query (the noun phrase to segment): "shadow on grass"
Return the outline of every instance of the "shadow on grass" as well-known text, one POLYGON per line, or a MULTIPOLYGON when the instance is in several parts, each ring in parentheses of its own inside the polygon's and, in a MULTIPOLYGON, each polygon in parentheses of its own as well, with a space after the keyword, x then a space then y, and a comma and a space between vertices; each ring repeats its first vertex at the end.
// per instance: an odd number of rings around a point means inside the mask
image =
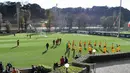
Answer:
POLYGON ((49 50, 45 50, 46 51, 42 52, 42 56, 44 54, 49 50))
POLYGON ((19 47, 17 46, 15 46, 13 47, 9 48, 12 49, 19 47))
POLYGON ((103 51, 100 47, 99 49, 103 54, 103 51))
MULTIPOLYGON (((102 49, 100 47, 100 51, 103 53, 104 53, 102 49)), ((110 53, 108 52, 110 51, 106 50, 107 53, 110 53)))
POLYGON ((107 52, 108 53, 109 53, 108 49, 107 52))
POLYGON ((97 48, 95 49, 98 53, 99 52, 97 48))
POLYGON ((51 49, 55 47, 53 46, 51 46, 51 49))

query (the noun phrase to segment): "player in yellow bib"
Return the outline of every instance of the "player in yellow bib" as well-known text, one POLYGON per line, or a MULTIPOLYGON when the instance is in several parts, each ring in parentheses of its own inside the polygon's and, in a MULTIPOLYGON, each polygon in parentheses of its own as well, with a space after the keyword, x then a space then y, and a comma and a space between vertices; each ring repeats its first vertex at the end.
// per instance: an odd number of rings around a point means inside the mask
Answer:
POLYGON ((75 56, 75 51, 77 47, 76 46, 75 44, 72 51, 73 51, 73 59, 75 56))
POLYGON ((82 41, 80 39, 79 46, 80 47, 82 47, 82 41))
POLYGON ((70 48, 71 44, 69 42, 68 45, 68 49, 71 49, 71 46, 70 48))
POLYGON ((99 48, 101 48, 101 40, 99 43, 99 48))
POLYGON ((82 47, 79 47, 79 53, 83 52, 82 51, 82 47))
POLYGON ((88 44, 88 49, 91 44, 91 41, 89 39, 88 44))
POLYGON ((112 53, 115 53, 115 51, 113 43, 112 42, 111 50, 112 48, 112 53))
POLYGON ((107 51, 107 49, 104 45, 103 53, 106 53, 107 51))
POLYGON ((113 47, 112 52, 113 53, 115 53, 115 49, 113 47))
POLYGON ((88 47, 91 43, 91 42, 89 39, 88 43, 88 47))
POLYGON ((116 49, 116 52, 120 52, 120 45, 118 45, 116 49))
POLYGON ((90 55, 91 53, 92 55, 92 47, 89 45, 88 50, 90 55))

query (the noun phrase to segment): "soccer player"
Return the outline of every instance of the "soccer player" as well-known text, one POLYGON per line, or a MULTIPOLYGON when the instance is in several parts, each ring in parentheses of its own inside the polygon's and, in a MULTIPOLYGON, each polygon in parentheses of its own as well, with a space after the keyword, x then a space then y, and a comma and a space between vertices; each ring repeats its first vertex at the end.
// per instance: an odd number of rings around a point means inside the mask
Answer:
POLYGON ((68 45, 68 58, 70 54, 71 44, 69 40, 68 45))
POLYGON ((101 40, 99 43, 99 48, 101 48, 101 40))
POLYGON ((63 55, 60 60, 60 66, 63 66, 64 64, 64 60, 63 55))
POLYGON ((112 48, 111 46, 112 52, 113 53, 115 53, 115 51, 113 43, 112 44, 112 48))
POLYGON ((48 51, 49 45, 49 43, 46 43, 46 48, 48 51))
POLYGON ((105 47, 104 45, 103 53, 106 53, 107 51, 106 45, 105 47))
POLYGON ((71 49, 70 45, 71 46, 70 42, 69 41, 68 44, 68 49, 71 49))
POLYGON ((90 55, 91 53, 92 55, 92 47, 89 45, 88 50, 90 55))
POLYGON ((116 52, 120 52, 120 45, 118 45, 116 49, 116 52))
POLYGON ((111 49, 115 48, 114 47, 113 42, 112 45, 111 49))
POLYGON ((29 35, 30 37, 31 40, 31 34, 29 35))
POLYGON ((55 45, 55 40, 53 40, 53 48, 55 45))
POLYGON ((80 47, 82 47, 82 41, 80 39, 79 46, 80 47))
POLYGON ((80 45, 79 50, 80 55, 82 51, 82 47, 80 45))
POLYGON ((86 40, 84 43, 84 50, 86 50, 86 40))
POLYGON ((19 46, 19 40, 17 40, 17 46, 19 46))
POLYGON ((68 48, 68 43, 70 42, 66 43, 66 49, 65 56, 67 54, 69 49, 68 48))
POLYGON ((74 45, 72 52, 73 50, 73 59, 75 56, 76 45, 74 45))
POLYGON ((15 32, 14 35, 15 37, 15 32))
POLYGON ((115 53, 115 49, 113 47, 112 52, 113 53, 115 53))
POLYGON ((91 43, 91 42, 89 39, 88 43, 88 47, 91 43))
POLYGON ((58 46, 59 40, 57 38, 56 42, 56 46, 58 46))
POLYGON ((94 43, 94 47, 96 50, 96 40, 94 43))

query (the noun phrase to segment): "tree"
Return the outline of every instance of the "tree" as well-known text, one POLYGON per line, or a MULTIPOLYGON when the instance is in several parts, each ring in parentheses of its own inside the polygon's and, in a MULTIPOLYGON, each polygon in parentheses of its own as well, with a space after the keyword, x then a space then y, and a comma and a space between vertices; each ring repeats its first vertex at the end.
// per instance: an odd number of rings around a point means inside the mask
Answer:
POLYGON ((47 10, 46 13, 47 19, 47 23, 45 23, 45 25, 47 29, 48 32, 50 32, 51 24, 52 19, 52 15, 50 10, 47 10))
POLYGON ((0 32, 1 32, 2 20, 3 22, 2 18, 2 14, 0 12, 0 32))
POLYGON ((4 22, 6 23, 5 28, 6 28, 6 32, 9 33, 10 33, 11 23, 8 21, 4 22))
POLYGON ((89 24, 91 19, 90 18, 87 14, 83 13, 75 15, 76 17, 76 22, 79 29, 86 29, 84 28, 88 25, 86 24, 89 24))
MULTIPOLYGON (((103 18, 102 16, 100 20, 101 22, 101 23, 105 30, 106 29, 107 30, 108 29, 109 30, 113 30, 111 31, 115 30, 115 27, 118 28, 119 22, 119 17, 113 16, 109 16, 107 17, 103 16, 103 18)), ((119 27, 123 27, 125 22, 122 18, 121 20, 121 26, 119 27)))
POLYGON ((107 16, 109 17, 102 16, 104 17, 101 17, 100 21, 101 19, 101 23, 104 28, 104 29, 108 30, 106 29, 112 28, 114 23, 113 16, 107 16))
POLYGON ((65 19, 67 23, 67 27, 69 28, 69 33, 71 31, 74 20, 75 16, 74 18, 74 14, 69 14, 68 12, 66 19, 65 19))
POLYGON ((25 31, 27 31, 27 27, 29 23, 31 16, 31 14, 29 10, 24 10, 24 17, 23 15, 24 19, 25 26, 23 27, 25 27, 25 31))
POLYGON ((22 31, 24 31, 24 27, 25 23, 24 16, 21 16, 20 19, 20 26, 22 31))

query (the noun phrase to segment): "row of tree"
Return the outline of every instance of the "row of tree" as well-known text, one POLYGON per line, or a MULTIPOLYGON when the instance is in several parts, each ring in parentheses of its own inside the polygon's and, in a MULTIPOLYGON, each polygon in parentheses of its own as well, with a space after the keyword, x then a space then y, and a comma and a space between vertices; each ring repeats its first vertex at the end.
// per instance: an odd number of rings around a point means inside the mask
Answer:
MULTIPOLYGON (((16 13, 16 8, 17 2, 12 2, 8 1, 3 3, 1 1, 0 4, 0 11, 3 15, 3 18, 7 19, 8 18, 14 18, 14 16, 16 13)), ((28 9, 31 13, 32 17, 31 15, 31 18, 45 18, 45 9, 41 8, 38 4, 32 4, 28 3, 27 5, 23 5, 21 2, 20 5, 21 9, 28 9)))
MULTIPOLYGON (((110 31, 116 30, 117 30, 117 29, 119 22, 119 14, 118 14, 119 12, 116 13, 116 11, 115 13, 116 9, 112 11, 111 10, 111 14, 109 13, 106 15, 100 13, 104 12, 102 11, 105 7, 98 7, 100 8, 96 7, 95 9, 95 7, 91 9, 90 8, 87 14, 85 10, 86 9, 80 8, 76 10, 76 8, 72 8, 72 9, 70 8, 62 9, 55 7, 51 8, 53 9, 48 10, 48 13, 50 10, 50 15, 48 19, 49 19, 49 23, 47 24, 47 28, 49 25, 49 29, 50 28, 49 24, 52 25, 53 23, 53 26, 57 27, 57 26, 61 28, 62 29, 64 27, 69 27, 69 31, 70 29, 71 31, 72 27, 78 27, 80 29, 85 29, 85 27, 97 26, 99 25, 103 27, 105 28, 103 29, 112 30, 110 31), (99 12, 95 10, 100 10, 100 11, 99 12), (88 13, 90 12, 89 11, 91 12, 92 9, 92 13, 88 13), (99 9, 103 9, 101 10, 99 9), (96 12, 98 13, 95 13, 96 12)), ((127 17, 129 17, 128 15, 125 17, 124 18, 124 14, 123 11, 127 9, 122 9, 121 25, 121 27, 124 27, 125 23, 129 21, 130 20, 125 18, 127 17)), ((105 9, 104 11, 105 14, 105 9)), ((129 13, 130 15, 130 12, 129 13)))
MULTIPOLYGON (((54 7, 50 9, 46 9, 46 10, 42 8, 37 4, 31 4, 29 3, 25 5, 23 5, 20 3, 21 12, 20 17, 20 25, 19 25, 22 29, 23 31, 23 28, 27 29, 27 20, 32 19, 36 19, 41 18, 49 21, 48 22, 46 25, 46 26, 49 30, 51 26, 57 27, 61 27, 59 28, 63 29, 63 27, 69 27, 69 31, 70 30, 75 26, 80 28, 78 29, 85 29, 85 27, 96 26, 100 25, 104 27, 106 29, 107 27, 108 31, 110 29, 114 30, 118 25, 117 20, 118 22, 119 11, 119 7, 114 7, 110 8, 106 6, 94 6, 91 8, 80 8, 82 7, 74 8, 60 8, 54 7)), ((2 13, 3 17, 3 19, 13 18, 16 13, 16 2, 8 2, 10 1, 4 3, 0 3, 0 12, 2 13)), ((127 9, 121 8, 122 10, 121 27, 125 26, 124 25, 124 23, 128 22, 130 19, 130 11, 127 9)), ((14 19, 13 21, 15 21, 14 19)))

